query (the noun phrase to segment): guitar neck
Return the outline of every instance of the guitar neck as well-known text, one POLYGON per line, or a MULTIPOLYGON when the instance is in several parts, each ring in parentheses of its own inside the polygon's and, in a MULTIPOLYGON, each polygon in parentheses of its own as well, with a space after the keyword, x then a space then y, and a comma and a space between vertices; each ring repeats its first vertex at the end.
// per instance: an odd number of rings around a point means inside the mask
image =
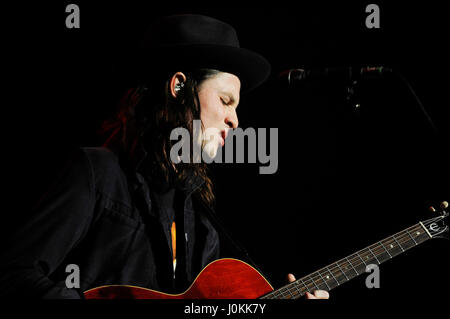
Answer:
POLYGON ((422 223, 418 223, 400 232, 382 240, 342 259, 304 277, 288 284, 261 297, 261 299, 296 299, 304 296, 307 292, 311 292, 315 290, 324 290, 328 291, 366 272, 366 266, 373 264, 380 264, 424 242, 432 237, 422 223))

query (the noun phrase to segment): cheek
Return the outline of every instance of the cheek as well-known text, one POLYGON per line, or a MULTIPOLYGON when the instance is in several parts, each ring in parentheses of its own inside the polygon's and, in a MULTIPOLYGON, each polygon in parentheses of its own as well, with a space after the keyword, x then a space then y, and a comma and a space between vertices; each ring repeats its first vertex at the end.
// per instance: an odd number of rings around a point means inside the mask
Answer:
POLYGON ((202 121, 206 127, 211 127, 215 126, 220 123, 221 120, 224 116, 224 112, 223 108, 220 104, 211 97, 207 99, 202 99, 199 95, 200 105, 200 117, 202 121))

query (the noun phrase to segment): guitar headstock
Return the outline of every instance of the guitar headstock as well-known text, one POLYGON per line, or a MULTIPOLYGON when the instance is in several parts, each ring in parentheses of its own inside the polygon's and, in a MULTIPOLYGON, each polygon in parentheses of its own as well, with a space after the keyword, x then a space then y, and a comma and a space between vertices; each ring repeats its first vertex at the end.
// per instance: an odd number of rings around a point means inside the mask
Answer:
POLYGON ((439 210, 433 207, 429 207, 432 212, 438 212, 439 216, 429 219, 425 221, 421 222, 426 229, 429 235, 433 238, 444 238, 449 239, 449 227, 447 224, 447 218, 449 215, 449 209, 448 211, 449 206, 448 202, 444 201, 439 204, 439 210))

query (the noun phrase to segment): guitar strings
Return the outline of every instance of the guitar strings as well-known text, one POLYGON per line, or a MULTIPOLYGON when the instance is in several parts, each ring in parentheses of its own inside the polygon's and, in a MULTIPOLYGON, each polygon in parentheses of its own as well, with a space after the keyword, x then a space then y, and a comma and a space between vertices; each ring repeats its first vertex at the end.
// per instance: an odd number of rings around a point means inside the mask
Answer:
MULTIPOLYGON (((315 272, 308 276, 307 280, 302 280, 306 278, 304 277, 277 290, 270 293, 275 297, 277 293, 283 297, 290 297, 289 295, 295 298, 304 295, 306 291, 316 288, 320 289, 319 286, 325 284, 329 289, 329 286, 323 277, 321 272, 327 268, 330 270, 329 273, 333 274, 333 278, 340 286, 339 282, 334 275, 333 271, 339 268, 336 266, 329 265, 315 272), (301 292, 297 286, 302 283, 304 287, 300 287, 301 292)), ((369 256, 369 251, 367 254, 359 253, 368 248, 365 248, 333 264, 338 264, 340 261, 342 266, 346 265, 344 269, 349 270, 348 264, 356 275, 355 277, 361 274, 354 269, 362 265, 366 265, 364 261, 361 257, 365 257, 369 256)), ((401 248, 400 246, 412 240, 411 236, 406 233, 415 226, 413 226, 397 234, 402 233, 401 237, 397 238, 398 244, 394 239, 387 238, 381 242, 389 240, 388 243, 394 243, 401 248)), ((387 250, 381 249, 378 246, 378 249, 372 249, 372 252, 375 252, 378 256, 380 250, 387 253, 387 250)), ((344 274, 346 273, 340 269, 338 270, 344 274)), ((340 273, 336 277, 343 277, 340 273)), ((371 247, 379 243, 368 246, 371 247)))
MULTIPOLYGON (((394 243, 402 249, 401 244, 413 241, 426 233, 421 232, 414 237, 409 233, 413 230, 416 231, 419 229, 424 230, 420 224, 416 224, 396 234, 378 242, 349 256, 335 263, 339 266, 340 261, 342 265, 346 264, 346 270, 349 270, 348 265, 351 265, 356 276, 355 277, 359 275, 355 268, 356 268, 362 265, 367 265, 362 257, 367 257, 371 255, 375 257, 375 255, 380 256, 380 252, 383 254, 387 253, 391 257, 386 248, 383 244, 389 245, 390 243, 394 243), (345 259, 350 262, 341 262, 345 259), (355 258, 359 262, 355 263, 355 258), (372 247, 377 246, 376 249, 372 247)), ((304 294, 306 289, 315 287, 321 289, 317 286, 325 284, 329 289, 333 289, 326 283, 331 281, 330 277, 325 280, 324 277, 329 275, 322 276, 324 270, 328 273, 332 274, 333 280, 340 285, 339 281, 335 278, 341 278, 343 274, 346 278, 345 282, 349 280, 344 271, 340 267, 338 273, 334 272, 339 268, 335 266, 329 265, 319 270, 308 276, 307 280, 302 280, 307 277, 304 277, 273 292, 273 295, 277 294, 281 294, 282 297, 286 297, 285 294, 289 294, 293 297, 304 294), (300 292, 297 286, 301 281, 304 287, 300 287, 301 291, 300 292)), ((374 262, 376 259, 380 264, 385 261, 380 262, 375 258, 372 258, 374 262)), ((407 246, 406 250, 412 248, 407 246)), ((415 243, 416 246, 419 243, 415 243)), ((367 259, 368 262, 371 259, 367 259)), ((425 240, 430 238, 427 237, 425 240)))
MULTIPOLYGON (((411 227, 379 242, 361 250, 331 265, 325 267, 315 272, 308 276, 307 280, 302 280, 306 278, 304 277, 276 291, 284 296, 285 292, 294 296, 298 295, 297 292, 301 294, 305 293, 304 289, 313 288, 319 288, 319 286, 325 284, 330 289, 331 289, 328 283, 331 279, 327 277, 327 282, 324 278, 328 275, 321 276, 324 272, 332 274, 333 280, 340 284, 336 277, 341 278, 343 274, 348 279, 344 271, 343 272, 340 268, 338 273, 335 271, 338 270, 339 263, 340 261, 347 271, 349 264, 356 275, 355 277, 361 274, 355 269, 363 265, 367 266, 364 258, 369 261, 370 254, 373 261, 377 260, 380 263, 376 258, 372 258, 376 255, 380 256, 380 252, 388 254, 388 250, 384 247, 383 242, 387 245, 394 243, 402 249, 401 245, 413 241, 414 236, 408 233, 412 230, 417 230, 421 224, 418 224, 411 227), (297 286, 301 282, 304 287, 300 287, 302 291, 299 290, 297 286), (377 246, 376 249, 372 247, 377 246), (398 238, 393 238, 398 236, 398 238)), ((419 235, 414 237, 418 239, 419 235)), ((410 248, 412 247, 407 247, 406 250, 410 248)))
MULTIPOLYGON (((372 247, 378 245, 379 247, 370 250, 375 253, 379 256, 379 251, 381 250, 383 253, 388 251, 383 244, 383 242, 388 245, 394 243, 402 249, 401 244, 413 241, 425 233, 423 232, 414 237, 409 233, 412 229, 415 231, 419 230, 423 231, 423 228, 427 226, 436 221, 436 218, 435 218, 425 221, 421 224, 419 223, 412 226, 391 236, 384 239, 361 250, 355 253, 336 262, 335 264, 339 265, 338 263, 344 260, 344 259, 348 261, 340 264, 342 265, 346 264, 347 270, 349 265, 354 265, 351 261, 358 260, 358 263, 352 267, 357 276, 360 274, 355 271, 354 267, 359 267, 364 263, 359 262, 360 257, 359 253, 372 247), (359 257, 350 258, 351 262, 348 258, 355 255, 359 257), (397 241, 395 237, 398 237, 397 241), (399 237, 399 233, 401 236, 399 237), (382 247, 383 249, 379 249, 382 247)), ((325 283, 327 282, 321 276, 320 272, 326 268, 334 276, 333 272, 329 270, 334 270, 338 269, 336 266, 330 268, 329 265, 315 272, 308 276, 308 280, 303 281, 306 277, 301 278, 281 288, 271 292, 265 296, 280 294, 283 298, 286 292, 292 295, 292 297, 296 297, 299 294, 303 295, 306 291, 298 291, 297 284, 301 281, 304 287, 300 287, 302 290, 306 288, 308 290, 309 286, 311 285, 318 287, 316 283, 319 278, 325 283), (292 294, 291 290, 294 290, 294 295, 292 294), (291 287, 295 287, 295 290, 292 289, 291 287)), ((346 277, 345 273, 339 268, 339 270, 347 279, 346 281, 351 280, 346 277)), ((337 278, 342 277, 342 275, 338 272, 337 278)), ((340 285, 338 279, 337 281, 335 277, 333 277, 338 284, 340 285)), ((420 242, 421 243, 430 238, 428 236, 426 239, 420 242)), ((368 257, 369 253, 361 256, 368 257)), ((413 247, 407 247, 405 251, 413 247)), ((375 255, 372 253, 373 257, 375 255)))
MULTIPOLYGON (((324 283, 328 288, 330 288, 320 272, 326 271, 328 273, 332 274, 333 280, 340 284, 336 277, 346 277, 347 282, 347 274, 338 267, 340 263, 342 267, 345 266, 345 270, 349 270, 349 264, 356 275, 355 277, 359 275, 355 268, 359 267, 366 264, 363 259, 372 255, 372 257, 385 253, 392 256, 387 252, 397 246, 404 251, 413 247, 402 248, 401 245, 412 241, 416 246, 415 239, 424 234, 424 232, 416 233, 418 229, 424 230, 420 223, 419 223, 382 240, 363 249, 328 266, 322 268, 308 276, 308 278, 303 277, 285 286, 266 295, 266 296, 273 295, 275 298, 278 293, 282 297, 286 297, 285 294, 289 294, 293 297, 303 296, 310 288, 318 287, 324 283), (393 248, 387 249, 384 244, 389 246, 395 244, 393 248), (301 284, 305 287, 296 287, 301 284), (413 230, 413 234, 409 233, 413 230), (318 282, 319 278, 321 282, 318 282)), ((423 225, 427 225, 433 221, 427 222, 423 225)))

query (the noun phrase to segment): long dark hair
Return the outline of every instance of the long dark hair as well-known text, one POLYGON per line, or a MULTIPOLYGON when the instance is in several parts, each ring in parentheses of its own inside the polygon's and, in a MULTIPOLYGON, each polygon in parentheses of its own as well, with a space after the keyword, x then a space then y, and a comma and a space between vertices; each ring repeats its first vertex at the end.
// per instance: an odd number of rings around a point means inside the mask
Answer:
POLYGON ((193 134, 193 120, 200 119, 200 105, 198 95, 199 88, 203 81, 216 75, 220 72, 209 68, 183 71, 186 76, 184 87, 175 99, 170 93, 169 82, 175 71, 156 73, 152 78, 133 87, 128 89, 120 100, 116 114, 111 118, 102 123, 100 133, 105 140, 104 145, 125 158, 131 158, 138 147, 143 146, 148 155, 148 159, 145 163, 149 179, 154 185, 183 183, 188 176, 192 174, 203 179, 205 183, 196 191, 200 198, 206 204, 210 206, 214 205, 214 197, 211 180, 205 163, 193 163, 191 153, 191 163, 181 163, 174 165, 170 158, 170 150, 174 142, 170 140, 170 133, 174 128, 181 127, 187 128, 192 138, 193 134))

